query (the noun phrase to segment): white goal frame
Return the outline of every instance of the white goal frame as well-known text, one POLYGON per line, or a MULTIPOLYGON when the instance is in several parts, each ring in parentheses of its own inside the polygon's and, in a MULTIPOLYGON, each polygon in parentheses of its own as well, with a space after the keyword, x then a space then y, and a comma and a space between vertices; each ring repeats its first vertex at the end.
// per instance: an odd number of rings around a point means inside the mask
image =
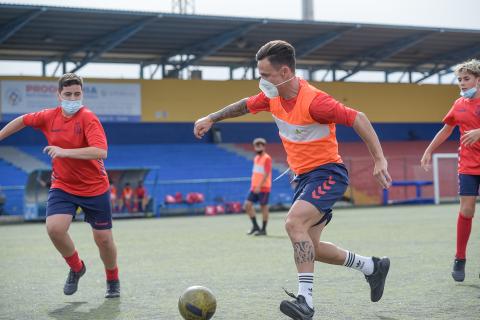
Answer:
POLYGON ((439 159, 458 159, 458 154, 456 153, 435 153, 434 155, 433 153, 432 165, 433 175, 434 197, 434 203, 438 205, 439 203, 440 205, 440 195, 439 174, 439 159))

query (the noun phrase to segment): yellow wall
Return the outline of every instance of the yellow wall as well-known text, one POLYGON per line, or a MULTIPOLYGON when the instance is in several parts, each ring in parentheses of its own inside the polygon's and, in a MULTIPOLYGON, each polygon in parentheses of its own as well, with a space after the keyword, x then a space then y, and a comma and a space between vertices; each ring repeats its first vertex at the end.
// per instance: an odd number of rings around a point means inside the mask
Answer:
MULTIPOLYGON (((381 84, 375 83, 321 83, 311 83, 318 88, 328 93, 346 105, 366 113, 372 122, 440 122, 458 95, 458 87, 454 85, 381 84)), ((258 93, 258 81, 240 81, 160 80, 131 80, 109 79, 87 79, 84 81, 131 83, 141 83, 142 89, 142 120, 149 122, 189 122, 242 98, 258 93)), ((228 121, 256 121, 260 122, 273 121, 269 113, 260 113, 255 116, 249 115, 228 121)), ((30 77, 0 77, 0 80, 57 80, 52 78, 30 77)))

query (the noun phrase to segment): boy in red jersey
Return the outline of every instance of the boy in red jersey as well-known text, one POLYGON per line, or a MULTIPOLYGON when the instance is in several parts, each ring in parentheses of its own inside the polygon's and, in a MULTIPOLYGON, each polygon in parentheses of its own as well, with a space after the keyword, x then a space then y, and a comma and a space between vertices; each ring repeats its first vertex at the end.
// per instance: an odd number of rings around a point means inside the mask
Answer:
POLYGON ((80 77, 72 73, 68 73, 59 78, 57 98, 61 104, 57 107, 23 115, 11 121, 0 132, 0 141, 27 126, 41 130, 47 139, 49 145, 42 150, 52 158, 52 183, 47 202, 46 223, 47 232, 55 247, 65 259, 70 269, 64 288, 64 294, 71 295, 77 291, 79 279, 83 276, 86 270, 85 264, 80 258, 73 242, 68 233, 69 228, 78 207, 82 208, 85 215, 85 219, 92 227, 93 237, 99 249, 100 255, 105 267, 107 288, 105 298, 120 297, 120 285, 118 275, 116 247, 112 235, 112 222, 109 189, 109 183, 103 161, 107 156, 107 143, 105 134, 102 126, 95 114, 82 104, 83 92, 83 82, 80 77))
POLYGON ((460 204, 460 210, 457 220, 457 235, 456 252, 453 267, 452 276, 454 280, 460 282, 464 280, 465 276, 466 249, 472 226, 472 219, 474 215, 476 199, 479 193, 480 177, 480 67, 480 61, 475 59, 457 65, 454 69, 458 79, 461 97, 457 99, 443 120, 444 126, 436 135, 425 151, 421 161, 422 167, 428 171, 433 151, 449 137, 458 124, 461 136, 459 150, 458 173, 460 204))
POLYGON ((280 310, 292 319, 305 320, 312 319, 314 311, 312 298, 314 263, 316 261, 350 267, 363 273, 370 286, 371 301, 375 302, 381 299, 390 264, 389 258, 365 257, 340 248, 329 242, 320 241, 321 233, 332 217, 332 207, 343 195, 348 185, 348 173, 338 153, 338 145, 335 134, 335 123, 352 126, 366 144, 374 160, 374 175, 382 187, 386 188, 390 186, 391 179, 387 170, 387 163, 377 136, 367 117, 362 113, 346 107, 327 94, 311 86, 305 80, 295 77, 295 51, 292 45, 284 41, 276 40, 263 45, 256 54, 257 66, 261 77, 259 85, 262 93, 252 97, 243 99, 196 121, 194 131, 195 137, 200 138, 218 121, 260 111, 269 111, 276 122, 282 142, 287 154, 287 162, 296 176, 295 180, 297 184, 292 204, 285 222, 285 227, 293 246, 295 261, 298 273, 298 296, 287 292, 294 300, 281 302, 280 310))

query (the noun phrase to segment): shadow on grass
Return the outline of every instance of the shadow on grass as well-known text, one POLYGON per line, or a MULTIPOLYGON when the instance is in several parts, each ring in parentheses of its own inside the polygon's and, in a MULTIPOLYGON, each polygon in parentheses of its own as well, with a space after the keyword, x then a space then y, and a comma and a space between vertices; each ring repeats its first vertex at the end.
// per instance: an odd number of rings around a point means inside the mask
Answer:
MULTIPOLYGON (((286 235, 268 235, 263 238, 270 239, 288 239, 288 236, 286 235)), ((256 238, 258 238, 257 236, 256 238)))
MULTIPOLYGON (((460 286, 464 287, 468 287, 480 290, 480 285, 476 284, 460 284, 460 286)), ((478 297, 480 300, 480 295, 478 297)))
POLYGON ((49 316, 54 319, 71 320, 98 319, 109 320, 113 320, 117 318, 120 314, 120 299, 105 299, 105 301, 100 305, 87 311, 76 311, 77 308, 88 303, 86 302, 67 302, 65 306, 59 308, 49 312, 49 316))
POLYGON ((387 316, 377 315, 378 319, 383 320, 398 320, 398 318, 389 317, 387 316))

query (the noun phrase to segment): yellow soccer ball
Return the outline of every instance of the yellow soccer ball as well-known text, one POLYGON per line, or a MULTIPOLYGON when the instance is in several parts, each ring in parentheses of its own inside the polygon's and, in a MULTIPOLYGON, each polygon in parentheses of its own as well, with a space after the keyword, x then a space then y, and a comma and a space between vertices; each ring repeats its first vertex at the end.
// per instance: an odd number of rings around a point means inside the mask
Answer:
POLYGON ((193 286, 186 289, 180 297, 178 303, 179 311, 182 317, 186 320, 207 320, 212 318, 216 310, 216 299, 212 292, 208 288, 200 286, 193 286))

